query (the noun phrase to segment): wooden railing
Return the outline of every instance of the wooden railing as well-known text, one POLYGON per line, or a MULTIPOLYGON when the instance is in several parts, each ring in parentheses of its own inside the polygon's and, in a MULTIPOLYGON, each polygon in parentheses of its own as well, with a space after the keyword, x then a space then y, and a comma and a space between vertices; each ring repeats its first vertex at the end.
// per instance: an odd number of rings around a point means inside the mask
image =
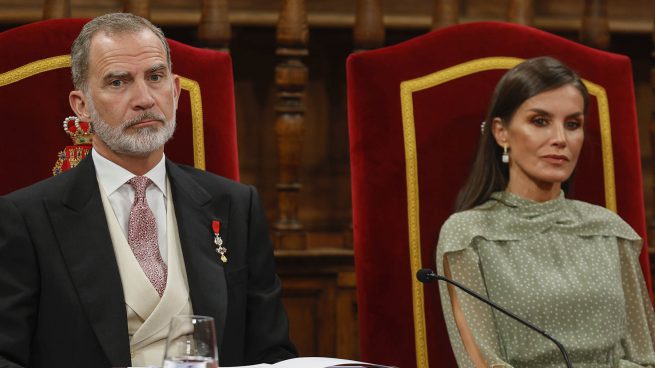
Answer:
MULTIPOLYGON (((586 0, 582 1, 560 0, 537 1, 531 0, 499 0, 477 1, 441 0, 407 0, 403 1, 381 0, 381 5, 384 10, 384 23, 388 29, 429 29, 456 23, 480 20, 505 20, 524 23, 552 31, 580 31, 585 7, 592 14, 605 13, 600 18, 606 18, 610 30, 614 33, 632 33, 651 34, 653 25, 650 14, 652 6, 650 0, 586 0), (532 22, 520 21, 532 18, 532 22)), ((17 24, 31 22, 41 19, 71 16, 76 17, 91 17, 108 12, 124 10, 131 3, 140 8, 149 8, 151 21, 162 26, 197 26, 204 11, 204 1, 169 0, 165 1, 76 0, 76 6, 68 16, 61 9, 71 9, 71 0, 0 0, 0 24, 17 24)), ((310 27, 352 28, 354 24, 356 1, 342 0, 327 1, 307 1, 307 20, 310 27)), ((255 2, 242 0, 231 0, 229 4, 229 20, 232 26, 258 26, 273 27, 277 22, 279 14, 278 0, 263 0, 255 2)), ((221 1, 227 6, 228 0, 221 1)))
POLYGON ((607 49, 610 44, 610 39, 609 22, 607 10, 607 0, 585 0, 585 4, 581 30, 580 33, 580 41, 590 46, 602 49, 607 49))
POLYGON ((198 39, 200 45, 214 49, 224 51, 228 51, 231 37, 231 26, 229 20, 229 13, 228 0, 203 0, 202 3, 200 22, 198 26, 198 39))
POLYGON ((277 94, 275 130, 277 138, 277 151, 279 174, 277 188, 278 215, 274 227, 274 241, 277 249, 306 249, 306 234, 298 215, 301 185, 300 172, 303 154, 305 115, 305 89, 308 82, 308 71, 303 61, 308 55, 307 45, 309 36, 304 0, 282 0, 276 35, 277 45, 276 54, 280 60, 275 70, 275 82, 277 89, 277 94))
POLYGON ((383 12, 381 0, 361 0, 356 2, 356 9, 354 29, 353 33, 354 37, 354 50, 358 51, 378 48, 384 45, 385 39, 385 30, 383 20, 383 12))
POLYGON ((46 0, 43 7, 43 19, 48 19, 67 18, 71 17, 70 0, 55 0, 57 1, 50 0, 46 0))

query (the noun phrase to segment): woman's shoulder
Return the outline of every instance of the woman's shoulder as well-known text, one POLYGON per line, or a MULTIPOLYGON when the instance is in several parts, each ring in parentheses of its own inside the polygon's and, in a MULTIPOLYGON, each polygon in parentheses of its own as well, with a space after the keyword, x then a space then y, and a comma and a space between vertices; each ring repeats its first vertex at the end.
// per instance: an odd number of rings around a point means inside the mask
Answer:
POLYGON ((616 213, 610 210, 605 207, 575 199, 565 199, 568 204, 586 217, 591 218, 595 218, 612 221, 623 221, 616 213))
POLYGON ((475 229, 479 230, 481 225, 488 223, 493 212, 494 206, 490 201, 471 209, 453 213, 444 223, 442 227, 442 231, 463 231, 467 232, 468 230, 475 229))
POLYGON ((640 237, 631 226, 616 213, 604 207, 586 202, 582 201, 569 199, 567 202, 570 208, 575 215, 579 219, 581 226, 588 235, 601 235, 614 236, 630 240, 640 240, 640 237))
POLYGON ((442 229, 455 228, 464 228, 473 227, 478 224, 487 221, 489 216, 489 211, 484 211, 477 208, 467 210, 453 213, 448 218, 444 223, 442 229))
POLYGON ((439 237, 439 246, 443 252, 448 252, 455 251, 464 249, 470 244, 472 239, 482 234, 491 227, 493 222, 494 206, 492 203, 488 202, 475 208, 454 213, 446 220, 442 226, 439 237))
POLYGON ((463 250, 475 243, 475 239, 480 238, 492 241, 506 241, 526 239, 549 229, 559 229, 564 233, 579 236, 609 236, 623 239, 637 243, 641 241, 640 236, 617 214, 603 207, 585 202, 566 199, 563 206, 558 205, 556 212, 544 215, 540 219, 518 215, 516 209, 503 205, 497 201, 491 200, 475 208, 455 213, 448 218, 442 226, 439 238, 439 246, 442 252, 453 252, 463 250))

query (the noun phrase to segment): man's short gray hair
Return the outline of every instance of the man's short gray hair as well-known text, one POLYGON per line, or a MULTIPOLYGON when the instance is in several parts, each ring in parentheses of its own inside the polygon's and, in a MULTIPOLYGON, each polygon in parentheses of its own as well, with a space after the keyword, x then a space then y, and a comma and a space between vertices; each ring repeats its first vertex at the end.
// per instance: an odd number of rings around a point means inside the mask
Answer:
POLYGON ((76 89, 84 92, 87 90, 90 47, 92 38, 96 33, 101 32, 110 36, 118 34, 129 33, 137 33, 143 30, 150 30, 159 38, 165 50, 168 67, 171 71, 171 64, 170 49, 162 30, 154 25, 146 19, 129 13, 110 13, 95 18, 85 25, 78 36, 72 44, 71 53, 71 70, 73 83, 76 89))

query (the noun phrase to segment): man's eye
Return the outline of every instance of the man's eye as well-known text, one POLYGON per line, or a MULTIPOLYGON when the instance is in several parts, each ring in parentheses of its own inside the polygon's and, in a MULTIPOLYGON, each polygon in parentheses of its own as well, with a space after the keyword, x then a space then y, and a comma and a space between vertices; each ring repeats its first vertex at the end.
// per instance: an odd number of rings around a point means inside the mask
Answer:
POLYGON ((111 86, 115 87, 119 87, 123 85, 123 82, 120 80, 112 80, 110 83, 111 86))
POLYGON ((151 81, 158 81, 162 79, 162 76, 160 75, 155 75, 157 74, 153 75, 152 75, 149 77, 151 81))

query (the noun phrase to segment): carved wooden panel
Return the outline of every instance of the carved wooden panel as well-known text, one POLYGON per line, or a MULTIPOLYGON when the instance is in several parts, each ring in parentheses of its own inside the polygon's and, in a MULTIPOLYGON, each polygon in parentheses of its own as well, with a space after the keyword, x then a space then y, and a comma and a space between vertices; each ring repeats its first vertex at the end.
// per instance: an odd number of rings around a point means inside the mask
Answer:
POLYGON ((584 5, 584 10, 581 30, 580 31, 580 41, 587 45, 601 49, 607 49, 610 44, 610 36, 609 21, 607 7, 607 0, 585 0, 584 5))
POLYGON ((336 289, 332 280, 320 277, 302 276, 294 277, 288 276, 283 279, 284 292, 283 297, 283 302, 289 316, 290 324, 290 336, 301 356, 334 356, 336 349, 335 343, 336 321, 334 313, 336 289))
POLYGON ((431 29, 437 29, 456 24, 459 22, 460 12, 460 4, 459 0, 434 0, 434 9, 432 18, 432 25, 431 29))
POLYGON ((150 20, 150 0, 123 0, 123 11, 137 15, 150 20))
MULTIPOLYGON (((610 31, 651 33, 653 21, 651 14, 652 5, 650 0, 606 0, 610 31)), ((387 28, 402 28, 431 29, 435 0, 381 0, 387 28)), ((534 0, 534 26, 556 30, 578 30, 583 12, 583 1, 559 0, 534 0)), ((306 6, 309 26, 353 28, 356 2, 351 0, 306 0, 306 6)), ((229 0, 230 21, 233 26, 242 25, 273 26, 278 20, 279 0, 229 0)), ((151 0, 151 19, 157 24, 197 26, 200 20, 201 2, 181 0, 151 0)), ((506 20, 508 0, 464 0, 459 7, 459 16, 460 22, 479 20, 506 20)), ((41 19, 43 12, 43 0, 0 0, 0 23, 24 23, 41 19)), ((120 11, 123 5, 121 0, 71 0, 72 17, 91 17, 111 11, 120 11)))
POLYGON ((380 47, 384 45, 385 35, 385 30, 383 20, 383 10, 381 6, 381 0, 358 0, 355 17, 355 23, 353 32, 355 49, 360 50, 372 49, 380 47))
POLYGON ((274 71, 278 97, 275 107, 276 114, 275 129, 277 139, 278 177, 277 189, 278 193, 278 215, 274 224, 274 243, 277 249, 303 249, 306 245, 306 234, 298 216, 300 196, 302 186, 300 176, 303 155, 305 116, 306 105, 304 97, 308 79, 308 70, 303 59, 308 55, 307 44, 309 35, 304 0, 282 0, 276 34, 277 47, 276 54, 280 59, 274 71))
POLYGON ((46 0, 43 4, 43 19, 69 18, 71 15, 70 0, 46 0))
POLYGON ((342 250, 307 250, 303 251, 276 251, 277 270, 282 280, 283 290, 283 302, 289 316, 291 338, 302 356, 326 356, 353 359, 358 359, 358 336, 354 265, 352 251, 342 250))
POLYGON ((202 0, 201 18, 198 27, 198 38, 202 45, 208 47, 224 51, 228 51, 231 34, 231 26, 229 20, 229 7, 228 0, 202 0))
POLYGON ((507 21, 532 26, 533 25, 534 19, 534 0, 510 0, 509 3, 507 13, 507 21))

